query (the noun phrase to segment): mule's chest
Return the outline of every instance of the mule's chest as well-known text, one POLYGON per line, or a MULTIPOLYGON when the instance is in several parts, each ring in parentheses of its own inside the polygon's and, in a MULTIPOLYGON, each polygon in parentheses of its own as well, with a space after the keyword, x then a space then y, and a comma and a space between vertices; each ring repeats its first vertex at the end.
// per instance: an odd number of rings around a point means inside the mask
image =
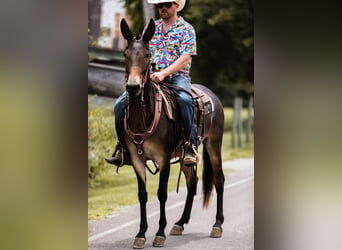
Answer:
POLYGON ((127 138, 126 142, 132 157, 133 156, 138 157, 144 160, 150 160, 157 161, 157 162, 161 160, 161 158, 165 157, 165 153, 163 147, 158 140, 151 138, 145 140, 141 143, 136 143, 137 141, 132 140, 129 138, 127 138))

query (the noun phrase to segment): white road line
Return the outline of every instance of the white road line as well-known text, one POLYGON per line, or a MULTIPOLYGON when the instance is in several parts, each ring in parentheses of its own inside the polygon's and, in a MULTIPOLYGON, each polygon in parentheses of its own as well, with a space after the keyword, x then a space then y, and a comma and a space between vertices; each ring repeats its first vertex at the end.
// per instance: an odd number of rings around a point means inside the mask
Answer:
POLYGON ((228 184, 224 186, 225 189, 234 187, 235 186, 245 183, 254 179, 254 176, 250 176, 250 177, 243 179, 239 181, 235 182, 231 184, 228 184))
MULTIPOLYGON (((139 218, 126 223, 119 226, 100 233, 94 235, 88 238, 88 242, 94 241, 107 235, 110 234, 134 224, 140 222, 140 218, 139 218)), ((226 189, 231 188, 245 183, 254 179, 254 175, 249 177, 233 183, 232 184, 228 184, 223 187, 226 189)), ((175 208, 179 207, 185 204, 185 201, 184 201, 173 204, 174 205, 170 206, 166 207, 166 210, 171 210, 175 208)), ((147 218, 150 218, 159 215, 160 211, 156 211, 148 215, 147 218)), ((199 200, 202 196, 202 194, 195 196, 194 200, 199 200)))

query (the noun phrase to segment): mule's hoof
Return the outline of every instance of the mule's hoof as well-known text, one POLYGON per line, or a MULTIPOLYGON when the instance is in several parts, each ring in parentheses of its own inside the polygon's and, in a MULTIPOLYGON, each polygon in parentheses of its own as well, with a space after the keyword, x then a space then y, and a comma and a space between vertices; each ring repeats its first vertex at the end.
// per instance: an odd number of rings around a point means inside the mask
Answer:
POLYGON ((174 224, 174 225, 170 232, 170 235, 182 235, 182 233, 184 229, 183 227, 176 224, 174 224))
POLYGON ((146 240, 147 239, 143 238, 136 237, 134 241, 133 248, 136 249, 143 249, 145 245, 146 240))
POLYGON ((223 231, 221 227, 213 227, 210 235, 211 238, 218 238, 222 237, 222 231, 223 231))
POLYGON ((164 236, 155 236, 153 243, 153 247, 163 247, 166 239, 164 236))

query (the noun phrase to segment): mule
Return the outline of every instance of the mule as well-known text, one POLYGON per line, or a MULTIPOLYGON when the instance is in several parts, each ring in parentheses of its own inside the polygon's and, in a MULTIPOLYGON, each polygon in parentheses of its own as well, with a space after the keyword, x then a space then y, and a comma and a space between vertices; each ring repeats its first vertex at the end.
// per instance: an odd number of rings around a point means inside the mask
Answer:
MULTIPOLYGON (((148 227, 146 211, 146 205, 148 198, 148 194, 146 190, 146 161, 152 160, 160 171, 159 178, 159 185, 157 194, 160 205, 160 211, 159 228, 152 243, 154 247, 163 247, 166 240, 165 229, 167 223, 165 209, 165 205, 167 198, 167 190, 170 171, 170 159, 177 155, 183 144, 181 121, 177 108, 172 119, 167 115, 162 103, 164 102, 161 94, 163 83, 156 84, 150 80, 151 58, 149 47, 149 41, 153 37, 155 29, 155 22, 151 19, 143 35, 133 36, 124 18, 120 25, 122 34, 128 43, 124 52, 126 72, 126 88, 127 94, 124 124, 125 129, 124 136, 124 141, 130 154, 131 161, 135 172, 138 184, 138 194, 140 205, 140 227, 134 241, 133 248, 144 248, 146 239, 145 234, 148 227)), ((224 221, 223 208, 223 195, 225 178, 222 169, 222 163, 221 152, 224 118, 223 108, 219 99, 207 88, 201 85, 195 85, 196 89, 206 93, 212 100, 212 109, 210 113, 202 117, 205 127, 201 141, 203 145, 203 207, 208 206, 214 185, 217 193, 217 205, 216 220, 210 233, 210 237, 222 237, 222 225, 224 221)), ((180 161, 181 169, 186 178, 187 194, 184 210, 180 218, 174 225, 170 232, 171 235, 182 235, 185 226, 189 221, 194 197, 196 193, 197 181, 196 166, 186 166, 180 161)))

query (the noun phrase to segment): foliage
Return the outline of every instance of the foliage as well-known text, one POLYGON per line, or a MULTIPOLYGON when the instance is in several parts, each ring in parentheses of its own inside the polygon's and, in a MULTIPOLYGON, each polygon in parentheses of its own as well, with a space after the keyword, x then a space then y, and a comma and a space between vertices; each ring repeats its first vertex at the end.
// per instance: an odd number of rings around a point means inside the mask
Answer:
POLYGON ((116 137, 114 130, 114 118, 112 110, 100 108, 95 108, 91 109, 88 109, 88 187, 95 187, 101 185, 101 180, 103 172, 110 166, 107 164, 105 164, 105 157, 109 157, 112 152, 109 151, 114 149, 116 137))
POLYGON ((125 0, 125 7, 128 15, 130 16, 131 24, 130 28, 133 33, 133 34, 137 34, 142 31, 143 28, 145 24, 144 23, 143 9, 142 2, 141 0, 125 0))
MULTIPOLYGON (((93 35, 90 34, 90 30, 88 27, 88 47, 91 46, 96 46, 97 44, 96 38, 95 40, 93 36, 93 35)), ((94 60, 94 59, 88 52, 88 62, 90 62, 94 60)))
MULTIPOLYGON (((210 87, 223 100, 233 100, 228 97, 238 96, 247 97, 253 94, 253 69, 254 65, 253 56, 253 47, 254 43, 253 32, 253 24, 248 11, 249 6, 247 1, 237 0, 218 0, 214 1, 208 0, 198 0, 189 2, 184 16, 195 28, 197 37, 198 55, 193 59, 192 75, 193 81, 201 83, 210 87)), ((227 105, 232 103, 223 103, 227 105)))
POLYGON ((93 35, 90 34, 90 30, 88 27, 88 46, 95 46, 97 43, 93 36, 93 35))

